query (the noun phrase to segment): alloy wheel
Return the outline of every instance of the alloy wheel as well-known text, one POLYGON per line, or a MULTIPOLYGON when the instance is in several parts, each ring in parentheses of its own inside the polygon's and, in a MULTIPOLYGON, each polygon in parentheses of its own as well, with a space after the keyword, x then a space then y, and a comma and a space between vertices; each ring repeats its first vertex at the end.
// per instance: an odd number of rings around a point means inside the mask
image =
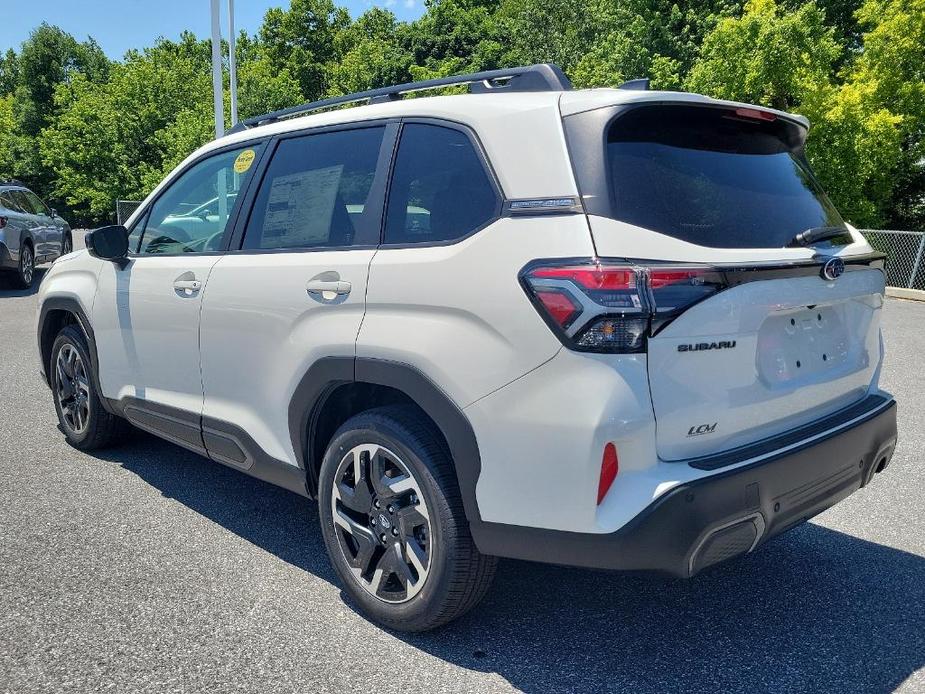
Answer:
POLYGON ((86 369, 81 357, 76 348, 70 344, 65 344, 59 352, 56 362, 56 395, 64 424, 73 434, 80 435, 85 431, 89 423, 90 409, 90 397, 89 382, 86 369))
POLYGON ((377 444, 370 443, 355 446, 342 458, 335 475, 331 498, 332 515, 338 543, 353 576, 364 590, 384 602, 399 603, 408 601, 420 592, 428 577, 433 550, 430 514, 419 485, 405 463, 393 452, 377 444))
POLYGON ((23 281, 27 286, 31 286, 34 274, 34 258, 30 247, 24 245, 21 250, 21 272, 23 281))

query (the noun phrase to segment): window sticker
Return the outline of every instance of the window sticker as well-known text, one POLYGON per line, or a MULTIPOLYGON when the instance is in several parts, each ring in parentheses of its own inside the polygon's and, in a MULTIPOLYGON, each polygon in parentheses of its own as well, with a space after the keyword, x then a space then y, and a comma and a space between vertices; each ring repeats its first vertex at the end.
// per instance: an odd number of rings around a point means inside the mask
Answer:
POLYGON ((272 181, 262 238, 267 242, 286 238, 289 245, 303 245, 308 246, 322 244, 328 241, 333 212, 343 169, 343 164, 329 167, 277 177, 272 181))
POLYGON ((233 167, 235 172, 239 174, 242 174, 249 170, 255 158, 255 151, 252 149, 247 149, 240 153, 235 160, 233 167))

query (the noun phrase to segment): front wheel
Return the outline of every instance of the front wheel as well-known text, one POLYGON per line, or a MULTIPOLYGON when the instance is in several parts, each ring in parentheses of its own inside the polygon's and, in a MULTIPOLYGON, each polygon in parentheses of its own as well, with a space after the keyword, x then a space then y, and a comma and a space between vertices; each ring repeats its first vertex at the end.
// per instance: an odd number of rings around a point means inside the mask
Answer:
POLYGON ((103 448, 122 439, 130 427, 126 421, 106 411, 101 402, 101 394, 96 390, 87 340, 78 325, 71 324, 64 327, 57 336, 52 348, 49 377, 60 427, 70 444, 83 451, 103 448))
POLYGON ((27 244, 23 244, 20 250, 20 259, 15 278, 15 282, 18 287, 24 289, 28 289, 32 287, 35 273, 35 258, 31 246, 27 244))
POLYGON ((452 462, 434 428, 415 407, 389 406, 358 414, 346 422, 335 435, 322 462, 319 485, 320 522, 328 554, 347 592, 368 617, 388 628, 406 631, 423 631, 445 624, 475 606, 488 590, 498 560, 478 553, 469 532, 452 462))
POLYGON ((73 251, 73 243, 72 238, 70 233, 65 233, 62 240, 61 256, 65 256, 69 254, 73 251))

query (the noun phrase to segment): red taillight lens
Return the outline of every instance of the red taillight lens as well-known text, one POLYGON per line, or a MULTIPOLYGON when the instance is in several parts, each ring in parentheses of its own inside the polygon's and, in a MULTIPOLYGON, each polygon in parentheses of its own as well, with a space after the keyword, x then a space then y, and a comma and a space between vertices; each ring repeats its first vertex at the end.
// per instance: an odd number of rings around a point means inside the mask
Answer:
POLYGON ((614 444, 609 442, 605 446, 603 454, 599 482, 597 500, 597 504, 600 505, 615 480, 618 473, 618 458, 616 448, 614 444))
POLYGON ((578 305, 563 291, 551 289, 537 290, 536 295, 538 299, 553 320, 562 328, 566 328, 581 314, 581 307, 578 305))
POLYGON ((665 325, 682 310, 714 293, 724 286, 723 276, 718 270, 705 266, 683 267, 676 266, 611 264, 597 259, 582 263, 541 262, 521 273, 522 282, 536 305, 566 345, 576 350, 613 353, 636 353, 645 351, 647 337, 665 325))
POLYGON ((630 290, 636 288, 636 273, 632 268, 608 267, 598 265, 588 266, 555 267, 538 268, 530 274, 535 278, 556 279, 563 279, 573 281, 588 290, 594 291, 611 290, 630 290))
POLYGON ((703 277, 707 271, 699 269, 658 269, 654 268, 649 270, 649 285, 653 290, 662 288, 670 285, 682 283, 689 283, 693 280, 703 277))

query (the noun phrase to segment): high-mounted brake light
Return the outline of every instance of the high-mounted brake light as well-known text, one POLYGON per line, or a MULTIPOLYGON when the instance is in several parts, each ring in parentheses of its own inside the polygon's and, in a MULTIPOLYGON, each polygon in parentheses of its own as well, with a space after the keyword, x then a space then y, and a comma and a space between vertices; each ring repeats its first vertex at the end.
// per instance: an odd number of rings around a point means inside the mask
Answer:
POLYGON ((736 108, 734 112, 736 116, 743 118, 768 122, 773 122, 777 120, 777 116, 774 114, 763 110, 748 108, 736 108))
POLYGON ((535 263, 520 274, 522 282, 541 314, 568 347, 581 351, 620 353, 636 353, 645 351, 647 337, 660 329, 684 309, 714 293, 724 285, 720 272, 706 266, 679 266, 615 263, 593 259, 588 261, 563 263, 552 261, 535 263))

